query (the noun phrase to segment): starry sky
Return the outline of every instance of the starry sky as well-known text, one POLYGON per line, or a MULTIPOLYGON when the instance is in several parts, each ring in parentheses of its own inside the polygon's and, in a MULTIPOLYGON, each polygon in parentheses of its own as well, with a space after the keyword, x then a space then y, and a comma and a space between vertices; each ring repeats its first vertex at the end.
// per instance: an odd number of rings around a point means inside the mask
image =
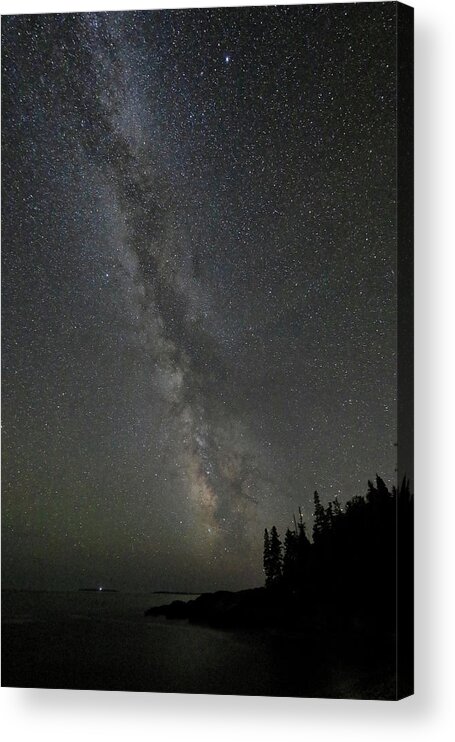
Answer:
POLYGON ((310 525, 314 489, 325 503, 337 495, 341 502, 366 491, 367 479, 378 473, 392 483, 396 463, 396 195, 395 176, 396 11, 394 3, 12 16, 3 17, 3 167, 2 190, 3 262, 3 587, 67 589, 98 586, 135 590, 186 590, 235 589, 262 584, 262 533, 275 522, 282 535, 299 503, 310 525))

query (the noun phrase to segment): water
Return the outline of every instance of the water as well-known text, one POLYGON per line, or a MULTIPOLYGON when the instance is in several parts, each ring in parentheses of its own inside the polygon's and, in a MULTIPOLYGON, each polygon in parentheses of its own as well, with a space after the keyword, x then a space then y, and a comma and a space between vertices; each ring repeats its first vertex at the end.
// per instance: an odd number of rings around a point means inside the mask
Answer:
POLYGON ((144 611, 151 606, 170 602, 175 599, 188 600, 195 596, 94 592, 2 592, 2 685, 6 686, 229 694, 256 695, 272 695, 277 692, 276 658, 273 646, 262 638, 216 630, 158 618, 144 618, 144 611))
MULTIPOLYGON (((394 687, 393 667, 387 668, 382 662, 374 667, 367 655, 360 661, 352 662, 346 652, 327 650, 327 635, 310 632, 311 636, 281 632, 228 632, 161 618, 143 616, 149 607, 195 597, 182 595, 91 592, 2 592, 2 686, 24 687, 255 695, 354 698, 391 698, 394 687)), ((342 635, 336 640, 343 646, 342 635)))

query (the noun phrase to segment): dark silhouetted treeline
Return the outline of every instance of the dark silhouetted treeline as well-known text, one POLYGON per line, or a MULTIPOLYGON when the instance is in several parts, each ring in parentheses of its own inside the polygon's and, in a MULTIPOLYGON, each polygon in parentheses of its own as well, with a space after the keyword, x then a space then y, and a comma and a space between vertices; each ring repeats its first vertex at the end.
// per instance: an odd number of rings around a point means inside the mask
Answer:
POLYGON ((395 632, 397 620, 397 594, 398 580, 403 591, 403 600, 410 595, 408 584, 412 583, 413 523, 413 500, 407 479, 400 486, 389 491, 383 480, 377 475, 375 483, 369 481, 366 496, 355 496, 342 507, 336 498, 325 506, 321 502, 318 493, 314 492, 314 503, 312 541, 308 538, 300 507, 298 522, 294 517, 294 528, 287 530, 282 544, 275 526, 264 534, 264 567, 266 587, 286 597, 292 595, 299 614, 320 615, 322 621, 381 627, 382 632, 395 632))
MULTIPOLYGON (((390 675, 384 689, 384 697, 403 697, 413 692, 414 616, 414 576, 413 572, 414 534, 413 498, 407 478, 403 479, 401 486, 390 491, 380 477, 376 476, 375 483, 369 481, 367 495, 354 497, 342 507, 336 498, 324 507, 316 491, 314 497, 312 542, 308 539, 300 507, 298 523, 294 516, 294 528, 286 531, 283 544, 275 527, 264 533, 264 566, 266 591, 274 595, 273 605, 282 607, 282 614, 286 622, 314 634, 323 631, 326 657, 331 656, 338 662, 345 663, 354 658, 380 677, 390 675)), ((325 653, 321 646, 319 656, 325 653)))
POLYGON ((191 601, 175 601, 168 605, 150 608, 145 615, 181 619, 225 629, 272 630, 274 652, 289 657, 287 673, 278 683, 282 695, 316 695, 358 698, 401 698, 413 692, 413 500, 407 479, 390 491, 378 475, 374 483, 369 481, 366 496, 355 496, 342 507, 336 499, 324 506, 315 492, 312 537, 308 537, 301 509, 292 529, 287 530, 282 541, 275 526, 264 532, 264 555, 265 587, 235 592, 222 591, 204 594, 191 601), (304 662, 296 661, 302 654, 304 649, 304 662))

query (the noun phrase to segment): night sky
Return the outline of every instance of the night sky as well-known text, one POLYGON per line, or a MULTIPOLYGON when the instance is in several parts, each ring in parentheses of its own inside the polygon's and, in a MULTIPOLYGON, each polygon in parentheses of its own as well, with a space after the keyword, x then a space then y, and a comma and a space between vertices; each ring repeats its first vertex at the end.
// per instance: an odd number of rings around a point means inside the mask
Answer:
POLYGON ((3 17, 3 587, 67 589, 98 586, 135 590, 203 590, 262 585, 262 533, 274 523, 282 535, 299 503, 311 527, 313 490, 326 502, 337 495, 341 502, 366 491, 367 479, 378 473, 392 483, 396 456, 395 3, 3 17))

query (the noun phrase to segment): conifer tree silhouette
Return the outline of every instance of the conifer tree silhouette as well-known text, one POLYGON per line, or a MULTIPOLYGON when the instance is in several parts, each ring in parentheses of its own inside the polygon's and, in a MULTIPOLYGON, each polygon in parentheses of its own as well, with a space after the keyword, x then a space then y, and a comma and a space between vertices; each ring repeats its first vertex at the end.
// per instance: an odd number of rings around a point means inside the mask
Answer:
POLYGON ((266 579, 266 586, 270 580, 271 569, 270 562, 270 537, 267 528, 264 531, 264 537, 263 560, 263 567, 266 579))
POLYGON ((314 515, 313 536, 313 540, 316 544, 323 536, 327 529, 327 519, 325 509, 321 503, 319 495, 316 490, 314 493, 314 515))
POLYGON ((282 575, 282 546, 276 527, 273 525, 269 535, 267 531, 264 535, 264 569, 266 576, 266 587, 276 586, 280 582, 282 575))
POLYGON ((292 531, 288 528, 285 535, 284 544, 283 564, 282 571, 285 584, 293 586, 296 581, 298 576, 299 558, 299 549, 298 536, 296 532, 292 531))

